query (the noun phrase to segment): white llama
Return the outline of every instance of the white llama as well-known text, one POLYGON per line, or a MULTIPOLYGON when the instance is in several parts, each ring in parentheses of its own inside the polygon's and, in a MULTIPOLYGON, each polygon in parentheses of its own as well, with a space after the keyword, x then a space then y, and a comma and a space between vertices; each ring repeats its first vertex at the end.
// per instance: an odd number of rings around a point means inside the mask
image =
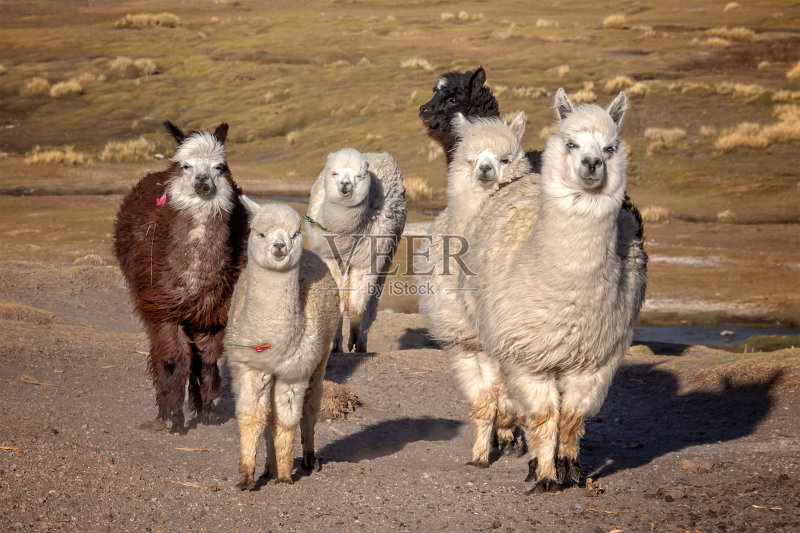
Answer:
POLYGON ((457 254, 465 251, 468 244, 462 237, 467 224, 480 212, 482 203, 502 187, 530 173, 529 162, 520 144, 525 128, 525 113, 520 112, 510 126, 498 118, 475 119, 470 122, 459 113, 453 120, 453 128, 458 139, 449 165, 447 187, 448 206, 432 223, 432 241, 422 241, 416 257, 415 269, 418 285, 431 284, 433 291, 421 291, 419 306, 432 336, 440 343, 448 357, 455 383, 469 402, 469 414, 474 430, 474 440, 469 465, 488 467, 492 437, 496 429, 499 447, 508 453, 516 446, 523 447, 514 434, 516 419, 515 408, 506 394, 497 362, 488 357, 458 301, 457 292, 458 275, 465 273, 464 265, 458 264, 457 254))
POLYGON ((248 264, 235 288, 226 337, 227 355, 231 367, 240 435, 239 488, 244 490, 253 488, 256 449, 260 437, 268 423, 266 472, 277 476, 279 482, 291 483, 293 461, 292 452, 296 428, 300 422, 303 454, 302 465, 306 470, 315 468, 314 428, 320 407, 325 369, 338 318, 338 299, 336 283, 323 262, 313 253, 302 248, 300 216, 291 208, 280 204, 266 204, 260 207, 241 197, 254 212, 248 244, 248 264))
MULTIPOLYGON (((379 297, 405 224, 407 207, 401 173, 393 158, 388 153, 362 154, 350 147, 329 155, 325 166, 311 189, 306 227, 309 247, 327 263, 340 289, 342 318, 347 311, 350 325, 348 350, 366 352, 368 330, 376 317, 379 297)), ((342 351, 342 321, 333 344, 333 351, 342 351)))
POLYGON ((627 153, 617 134, 629 102, 623 92, 605 110, 595 105, 574 106, 561 88, 554 99, 560 126, 547 142, 539 190, 523 179, 490 198, 467 229, 466 236, 472 246, 466 262, 477 269, 477 277, 460 276, 461 305, 476 309, 469 317, 485 350, 499 363, 510 393, 526 418, 530 455, 528 480, 535 480, 534 490, 558 490, 566 480, 579 481, 579 442, 585 431, 584 419, 600 410, 614 374, 632 339, 633 325, 645 297, 647 256, 644 251, 641 222, 635 211, 621 209, 625 196, 627 153))

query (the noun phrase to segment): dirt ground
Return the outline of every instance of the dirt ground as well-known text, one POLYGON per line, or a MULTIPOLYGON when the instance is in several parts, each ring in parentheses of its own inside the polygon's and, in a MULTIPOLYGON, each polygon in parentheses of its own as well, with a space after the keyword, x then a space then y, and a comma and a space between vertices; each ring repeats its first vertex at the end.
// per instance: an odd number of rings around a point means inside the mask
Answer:
POLYGON ((601 412, 589 422, 582 450, 583 474, 594 482, 553 494, 526 495, 526 457, 499 456, 488 470, 466 466, 471 439, 465 404, 453 387, 443 353, 429 342, 420 316, 381 312, 370 336, 372 354, 332 356, 326 377, 351 388, 362 402, 345 420, 318 422, 317 449, 323 468, 308 476, 297 468, 293 486, 260 481, 253 493, 237 490, 238 435, 229 388, 224 386, 220 402, 222 425, 192 427, 185 437, 137 428, 155 416, 154 395, 145 371, 147 342, 132 314, 119 270, 90 258, 78 265, 58 268, 41 262, 0 263, 0 386, 0 531, 313 531, 675 531, 797 531, 800 526, 800 426, 796 414, 800 405, 800 348, 761 354, 735 354, 699 347, 684 348, 679 357, 658 355, 662 346, 634 346, 617 377, 601 412))

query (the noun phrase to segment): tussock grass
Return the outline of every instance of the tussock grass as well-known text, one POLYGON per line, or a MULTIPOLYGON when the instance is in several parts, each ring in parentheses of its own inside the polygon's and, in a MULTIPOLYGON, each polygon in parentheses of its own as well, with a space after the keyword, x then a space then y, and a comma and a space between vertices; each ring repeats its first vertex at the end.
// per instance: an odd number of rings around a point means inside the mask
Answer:
POLYGON ((414 202, 420 200, 430 199, 432 197, 433 193, 431 188, 427 181, 422 178, 415 176, 414 176, 403 179, 407 198, 409 202, 414 202))
POLYGON ((549 96, 548 92, 545 88, 541 87, 525 86, 527 87, 516 87, 511 89, 513 95, 520 98, 525 98, 536 99, 545 98, 549 96))
POLYGON ((591 89, 586 88, 577 91, 569 95, 571 99, 575 104, 588 103, 592 103, 597 101, 597 94, 591 89))
POLYGON ((80 94, 83 90, 82 85, 76 80, 72 79, 67 81, 60 82, 55 84, 50 88, 49 92, 52 97, 57 98, 75 94, 80 94))
POLYGON ((756 84, 748 84, 728 82, 727 81, 719 83, 716 87, 717 94, 724 95, 742 96, 750 99, 755 99, 770 91, 766 87, 756 84))
POLYGON ((452 21, 456 19, 456 15, 452 13, 448 12, 442 12, 440 16, 440 20, 447 22, 452 21))
POLYGON ((715 149, 722 152, 730 152, 742 147, 747 148, 764 148, 772 144, 800 141, 800 106, 789 104, 780 104, 775 106, 774 113, 779 119, 776 123, 765 125, 753 122, 743 122, 732 128, 724 130, 714 145, 715 149))
POLYGON ((109 69, 113 74, 130 77, 147 76, 154 74, 157 70, 157 66, 153 60, 148 58, 140 58, 134 59, 123 56, 119 56, 110 62, 109 69))
POLYGON ((560 78, 562 78, 567 75, 570 71, 569 65, 564 64, 545 70, 545 74, 554 75, 560 78))
POLYGON ((440 157, 444 157, 444 152, 440 145, 436 141, 431 140, 428 145, 427 158, 429 162, 430 162, 440 157))
POLYGON ((734 222, 736 218, 736 214, 730 209, 726 209, 717 213, 717 221, 721 223, 730 223, 734 222))
POLYGON ((671 83, 666 87, 671 91, 679 91, 683 94, 686 94, 700 96, 708 96, 716 93, 716 89, 708 84, 701 82, 674 82, 676 83, 671 83))
POLYGON ((757 67, 758 70, 768 70, 773 65, 768 61, 764 60, 759 63, 757 67))
POLYGON ((239 0, 215 0, 215 4, 227 6, 239 6, 240 4, 239 0))
POLYGON ((647 155, 651 157, 655 152, 672 147, 678 141, 683 140, 686 136, 687 132, 681 128, 670 128, 672 129, 658 128, 646 128, 644 137, 653 141, 647 148, 647 155))
POLYGON ((772 101, 784 103, 793 101, 800 100, 800 91, 782 90, 777 90, 772 95, 772 101))
POLYGON ((799 61, 787 72, 786 76, 788 80, 791 80, 800 79, 800 61, 799 61))
POLYGON ((288 132, 286 135, 286 140, 289 145, 294 145, 297 143, 301 136, 301 134, 299 130, 295 130, 288 132))
POLYGON ((433 71, 434 67, 429 61, 423 58, 417 57, 413 57, 401 61, 401 68, 416 69, 421 69, 427 71, 433 71))
POLYGON ((644 222, 649 223, 653 223, 668 220, 670 216, 670 212, 667 208, 660 206, 646 206, 640 210, 640 213, 644 222))
POLYGON ((26 153, 23 161, 27 165, 63 165, 67 166, 84 165, 88 165, 92 164, 91 158, 85 153, 75 151, 72 145, 56 148, 57 147, 43 149, 38 145, 31 151, 26 153))
POLYGON ((757 37, 754 31, 744 27, 736 27, 732 28, 724 27, 714 28, 705 31, 705 33, 712 36, 735 40, 746 41, 755 41, 757 37))
POLYGON ((618 91, 626 90, 633 85, 634 85, 635 81, 631 78, 627 76, 616 76, 616 77, 609 79, 605 82, 604 87, 605 92, 612 94, 620 92, 618 91))
POLYGON ((337 60, 330 63, 326 65, 327 67, 334 68, 338 68, 349 67, 350 63, 346 60, 340 59, 342 60, 337 60))
POLYGON ((704 40, 697 38, 692 39, 690 45, 703 47, 708 48, 717 49, 721 49, 729 47, 733 42, 725 38, 717 37, 711 37, 704 40))
POLYGON ((699 132, 701 136, 706 137, 715 137, 717 134, 717 129, 712 126, 707 126, 703 125, 705 126, 701 126, 699 132))
POLYGON ((539 137, 545 141, 551 137, 558 129, 558 125, 552 125, 550 126, 546 126, 542 127, 539 133, 539 137))
POLYGON ((541 28, 543 28, 558 27, 559 25, 557 21, 539 18, 536 23, 536 27, 541 28))
POLYGON ((7 72, 6 67, 5 69, 4 65, 0 64, 0 76, 2 76, 6 74, 7 72))
POLYGON ((613 14, 604 18, 602 22, 602 27, 609 29, 616 29, 625 28, 626 18, 624 14, 613 14))
POLYGON ((108 162, 135 162, 149 159, 154 154, 155 146, 151 141, 147 140, 143 135, 138 138, 133 140, 123 141, 108 141, 105 146, 100 156, 101 161, 108 162))
POLYGON ((147 13, 135 14, 128 14, 124 17, 115 23, 115 28, 126 28, 156 26, 174 28, 180 24, 180 19, 176 15, 166 12, 158 14, 147 13))
POLYGON ((45 94, 49 92, 51 86, 49 81, 42 77, 33 77, 24 84, 20 90, 20 96, 41 94, 45 94))
POLYGON ((496 85, 492 85, 492 87, 491 88, 495 96, 501 96, 506 93, 510 90, 510 87, 506 85, 502 84, 498 84, 496 85))
POLYGON ((725 12, 735 10, 740 8, 740 5, 736 2, 730 2, 725 5, 724 10, 725 12))
POLYGON ((463 22, 469 22, 482 20, 484 17, 484 15, 480 13, 471 14, 463 10, 458 13, 458 19, 463 22))

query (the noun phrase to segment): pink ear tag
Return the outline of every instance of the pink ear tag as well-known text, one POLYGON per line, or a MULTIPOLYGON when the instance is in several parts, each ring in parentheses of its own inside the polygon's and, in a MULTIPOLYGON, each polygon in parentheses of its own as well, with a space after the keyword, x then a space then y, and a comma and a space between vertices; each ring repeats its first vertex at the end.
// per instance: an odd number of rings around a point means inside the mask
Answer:
POLYGON ((167 193, 165 192, 161 197, 157 199, 156 204, 157 202, 157 206, 161 206, 165 204, 167 200, 167 193))

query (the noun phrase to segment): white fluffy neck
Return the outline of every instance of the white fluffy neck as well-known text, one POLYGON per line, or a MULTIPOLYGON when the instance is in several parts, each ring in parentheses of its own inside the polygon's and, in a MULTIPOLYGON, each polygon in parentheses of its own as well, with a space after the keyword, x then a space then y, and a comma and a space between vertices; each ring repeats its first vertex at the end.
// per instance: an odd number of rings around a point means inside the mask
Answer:
POLYGON ((248 317, 250 323, 246 329, 253 338, 246 340, 245 344, 270 344, 271 348, 265 354, 269 357, 283 358, 294 353, 304 328, 304 313, 299 300, 299 264, 286 271, 267 270, 251 261, 247 269, 247 292, 243 310, 243 314, 248 317))
POLYGON ((369 204, 368 196, 363 202, 354 206, 345 206, 333 203, 327 200, 322 204, 321 215, 322 220, 317 220, 321 225, 327 228, 328 232, 333 234, 356 233, 359 228, 365 225, 368 206, 369 204))

